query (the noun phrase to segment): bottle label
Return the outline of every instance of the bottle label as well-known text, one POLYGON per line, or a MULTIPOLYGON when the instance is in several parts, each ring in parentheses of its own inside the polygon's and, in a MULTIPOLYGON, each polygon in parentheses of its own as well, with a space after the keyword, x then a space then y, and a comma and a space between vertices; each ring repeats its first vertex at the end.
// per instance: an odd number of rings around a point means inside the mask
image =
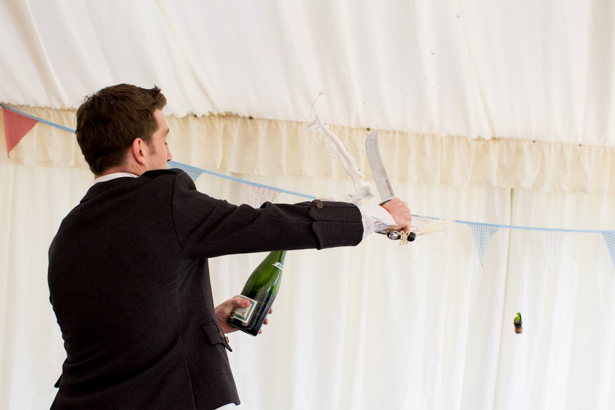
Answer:
POLYGON ((231 313, 231 317, 236 319, 244 323, 248 323, 254 311, 254 309, 257 303, 256 301, 245 296, 240 296, 244 299, 249 301, 250 305, 247 307, 236 307, 231 313))
POLYGON ((283 264, 279 262, 274 262, 276 263, 271 264, 281 270, 283 270, 283 264))

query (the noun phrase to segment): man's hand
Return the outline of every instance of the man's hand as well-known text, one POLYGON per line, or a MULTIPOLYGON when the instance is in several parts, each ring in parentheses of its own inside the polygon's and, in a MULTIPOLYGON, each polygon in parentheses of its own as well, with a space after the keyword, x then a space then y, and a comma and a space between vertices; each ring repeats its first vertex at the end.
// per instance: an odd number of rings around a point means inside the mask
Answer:
POLYGON ((412 219, 411 212, 409 208, 407 203, 403 201, 398 198, 395 198, 382 205, 391 215, 395 221, 399 225, 396 225, 390 228, 392 230, 402 230, 408 232, 410 227, 411 219, 412 219))
MULTIPOLYGON (((215 312, 217 320, 221 328, 224 333, 230 333, 239 330, 229 325, 227 321, 232 311, 237 307, 246 307, 250 305, 250 302, 238 295, 237 295, 232 298, 226 301, 219 305, 215 308, 215 312)), ((268 324, 268 318, 266 318, 264 322, 265 325, 268 324)), ((272 314, 272 309, 270 309, 269 314, 272 314)), ((262 333, 261 329, 258 334, 262 333)))

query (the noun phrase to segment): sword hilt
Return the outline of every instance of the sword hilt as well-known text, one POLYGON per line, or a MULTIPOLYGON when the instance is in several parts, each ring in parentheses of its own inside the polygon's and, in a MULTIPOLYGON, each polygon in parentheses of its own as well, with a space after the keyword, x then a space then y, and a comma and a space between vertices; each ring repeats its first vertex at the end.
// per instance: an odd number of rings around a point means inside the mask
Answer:
POLYGON ((377 233, 385 235, 391 240, 399 240, 403 238, 401 237, 407 236, 407 241, 410 242, 414 241, 416 237, 416 233, 414 232, 410 232, 406 233, 402 231, 391 230, 389 231, 385 231, 377 232, 377 233))

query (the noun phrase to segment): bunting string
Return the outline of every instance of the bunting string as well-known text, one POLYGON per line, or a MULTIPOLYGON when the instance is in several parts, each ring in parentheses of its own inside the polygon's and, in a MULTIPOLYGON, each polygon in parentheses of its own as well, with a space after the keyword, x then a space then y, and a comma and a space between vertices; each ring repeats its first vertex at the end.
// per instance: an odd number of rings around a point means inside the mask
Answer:
MULTIPOLYGON (((566 233, 597 233, 602 235, 611 259, 614 270, 615 268, 615 230, 590 230, 530 227, 524 226, 473 222, 462 220, 454 220, 454 222, 468 225, 470 229, 481 265, 488 245, 496 232, 502 228, 540 231, 547 256, 547 264, 550 266, 566 233)), ((203 173, 246 184, 248 185, 251 206, 258 207, 265 201, 273 201, 280 192, 309 199, 317 199, 314 196, 257 183, 177 162, 171 161, 168 166, 184 170, 195 181, 203 173)), ((68 132, 75 133, 73 129, 33 116, 0 104, 3 110, 5 134, 8 154, 27 133, 39 122, 61 129, 68 132)), ((432 217, 413 214, 413 217, 433 219, 439 219, 432 217)))
POLYGON ((14 109, 7 106, 3 104, 0 104, 0 106, 4 109, 20 115, 34 120, 63 130, 69 132, 73 133, 77 132, 75 130, 49 121, 20 111, 14 109))
MULTIPOLYGON (((172 167, 181 169, 187 172, 192 178, 192 173, 198 177, 200 173, 204 173, 220 177, 226 179, 271 190, 292 195, 306 198, 311 199, 316 199, 316 196, 309 195, 261 184, 230 176, 215 172, 172 161, 167 164, 172 167)), ((197 180, 194 177, 193 180, 197 180)))

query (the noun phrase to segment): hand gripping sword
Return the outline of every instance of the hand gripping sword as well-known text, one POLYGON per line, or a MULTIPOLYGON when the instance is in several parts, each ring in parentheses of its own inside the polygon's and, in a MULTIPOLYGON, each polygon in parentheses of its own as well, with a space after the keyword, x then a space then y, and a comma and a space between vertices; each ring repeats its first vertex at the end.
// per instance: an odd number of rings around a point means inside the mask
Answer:
MULTIPOLYGON (((378 205, 382 205, 395 198, 394 193, 380 154, 378 142, 378 132, 376 131, 370 134, 366 140, 366 154, 379 195, 382 202, 378 205)), ((417 235, 413 232, 406 233, 402 231, 388 230, 377 233, 386 234, 389 239, 398 240, 406 236, 408 241, 413 241, 417 235)))

